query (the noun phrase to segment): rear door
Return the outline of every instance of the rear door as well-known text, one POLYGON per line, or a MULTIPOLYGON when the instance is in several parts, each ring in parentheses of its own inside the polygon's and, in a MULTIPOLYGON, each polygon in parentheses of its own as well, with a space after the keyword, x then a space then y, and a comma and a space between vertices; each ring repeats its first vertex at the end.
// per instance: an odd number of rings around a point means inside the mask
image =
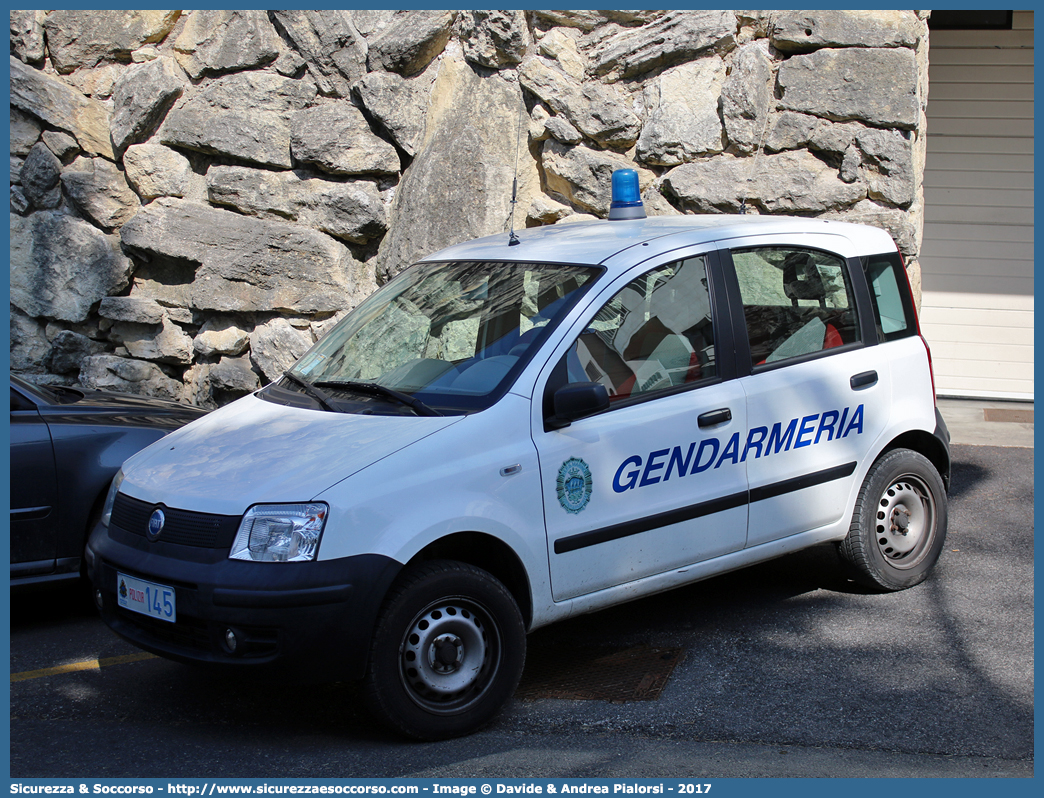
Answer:
POLYGON ((589 310, 554 353, 537 385, 544 402, 535 401, 534 438, 539 456, 553 595, 556 602, 623 584, 741 549, 745 545, 747 521, 747 480, 744 466, 734 454, 745 425, 746 405, 742 389, 732 375, 731 342, 723 342, 731 326, 720 321, 714 308, 723 306, 723 289, 710 266, 714 255, 698 254, 631 270, 598 295, 589 310), (604 384, 610 397, 610 410, 571 423, 563 429, 549 429, 544 419, 552 413, 552 392, 565 384, 587 381, 604 384))
POLYGON ((747 409, 747 428, 739 453, 750 484, 748 548, 809 530, 846 523, 844 512, 860 468, 888 423, 891 397, 890 372, 884 347, 878 346, 868 296, 861 274, 851 274, 847 240, 837 236, 801 235, 788 239, 754 237, 732 242, 722 259, 730 264, 742 310, 736 314, 737 357, 747 409))

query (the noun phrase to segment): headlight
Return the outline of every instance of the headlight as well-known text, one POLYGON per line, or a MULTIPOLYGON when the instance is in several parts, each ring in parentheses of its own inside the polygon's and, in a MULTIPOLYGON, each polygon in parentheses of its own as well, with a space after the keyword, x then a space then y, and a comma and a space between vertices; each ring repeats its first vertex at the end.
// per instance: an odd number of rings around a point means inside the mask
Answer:
POLYGON ((124 478, 124 474, 121 467, 118 471, 112 481, 104 503, 101 518, 101 523, 106 529, 109 527, 114 501, 124 478))
POLYGON ((257 505, 247 511, 241 522, 229 556, 233 559, 263 562, 292 562, 309 561, 315 558, 329 508, 323 503, 282 505, 257 505))

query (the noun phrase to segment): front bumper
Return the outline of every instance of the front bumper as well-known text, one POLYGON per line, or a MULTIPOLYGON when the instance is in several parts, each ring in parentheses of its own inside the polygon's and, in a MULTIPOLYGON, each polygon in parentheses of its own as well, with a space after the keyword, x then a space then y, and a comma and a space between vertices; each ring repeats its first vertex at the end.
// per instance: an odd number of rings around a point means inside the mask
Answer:
POLYGON ((365 671, 372 635, 381 602, 402 564, 384 556, 369 554, 328 561, 297 563, 255 563, 228 559, 228 550, 158 542, 154 543, 114 526, 96 528, 88 541, 87 563, 90 580, 101 596, 100 611, 104 622, 122 638, 149 652, 182 662, 256 669, 293 671, 296 678, 315 681, 361 678, 365 671), (177 622, 171 623, 121 608, 117 599, 117 573, 175 588, 177 622), (225 643, 226 631, 232 629, 238 642, 233 653, 225 643))

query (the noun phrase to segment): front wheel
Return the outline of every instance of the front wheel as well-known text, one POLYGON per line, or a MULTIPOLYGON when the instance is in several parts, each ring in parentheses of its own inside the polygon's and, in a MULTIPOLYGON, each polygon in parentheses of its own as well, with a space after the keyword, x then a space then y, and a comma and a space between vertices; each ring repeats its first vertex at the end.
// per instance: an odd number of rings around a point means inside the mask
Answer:
POLYGON ((514 598, 502 584, 486 571, 460 562, 431 561, 407 568, 395 583, 383 607, 374 636, 364 687, 364 698, 371 712, 389 727, 413 738, 433 741, 467 734, 487 724, 510 698, 519 682, 524 664, 526 639, 524 622, 514 598))
POLYGON ((933 464, 921 454, 907 449, 895 449, 884 454, 871 467, 858 496, 848 536, 839 545, 840 555, 850 566, 857 581, 872 588, 895 591, 911 587, 924 580, 940 556, 947 530, 947 502, 944 484, 933 464))

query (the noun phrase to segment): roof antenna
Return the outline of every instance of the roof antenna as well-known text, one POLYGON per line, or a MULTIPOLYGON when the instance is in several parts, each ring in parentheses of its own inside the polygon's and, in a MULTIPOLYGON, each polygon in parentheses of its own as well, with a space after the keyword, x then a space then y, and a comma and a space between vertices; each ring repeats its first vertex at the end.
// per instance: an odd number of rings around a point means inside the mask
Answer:
POLYGON ((738 213, 744 216, 747 212, 746 202, 750 192, 750 185, 754 178, 758 159, 761 153, 764 139, 766 134, 769 121, 769 115, 766 107, 766 119, 761 132, 748 175, 745 182, 745 192, 741 200, 738 213))
MULTIPOLYGON (((525 106, 524 97, 519 96, 522 101, 519 111, 518 130, 516 144, 516 155, 512 191, 510 221, 510 229, 508 245, 513 246, 520 244, 520 240, 515 233, 513 223, 515 208, 517 201, 517 192, 518 156, 520 145, 522 122, 522 111, 525 106)), ((521 85, 520 87, 520 96, 521 94, 521 85)))

